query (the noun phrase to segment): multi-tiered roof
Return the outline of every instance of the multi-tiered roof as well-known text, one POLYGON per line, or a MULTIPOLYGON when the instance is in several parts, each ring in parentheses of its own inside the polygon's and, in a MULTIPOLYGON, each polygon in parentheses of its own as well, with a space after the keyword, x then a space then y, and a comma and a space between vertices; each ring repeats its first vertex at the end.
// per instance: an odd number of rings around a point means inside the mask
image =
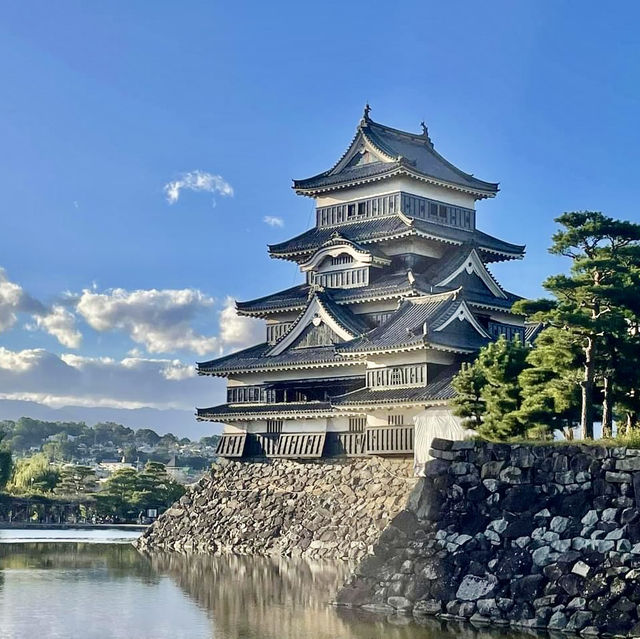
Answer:
POLYGON ((199 418, 215 420, 265 419, 272 415, 336 415, 346 411, 387 404, 425 405, 444 402, 453 395, 450 383, 461 359, 501 334, 524 337, 522 319, 509 311, 518 296, 503 289, 487 268, 488 263, 522 258, 526 247, 510 243, 477 230, 474 201, 496 196, 498 184, 486 182, 458 169, 436 151, 424 125, 420 134, 407 133, 372 121, 367 107, 347 150, 332 168, 311 178, 293 181, 296 193, 315 198, 317 206, 316 227, 269 248, 270 257, 297 262, 307 282, 264 297, 236 304, 239 314, 267 319, 268 339, 263 343, 224 357, 198 364, 199 374, 232 377, 237 381, 250 374, 288 373, 291 388, 305 389, 305 371, 314 370, 313 379, 327 380, 327 388, 336 390, 320 400, 303 402, 269 401, 274 396, 259 394, 259 401, 230 403, 198 411, 199 418), (376 384, 370 375, 371 357, 377 357, 376 371, 387 355, 424 351, 428 374, 402 381, 396 372, 395 383, 376 384), (428 354, 437 352, 448 353, 445 358, 428 354), (337 378, 343 385, 332 386, 337 378))

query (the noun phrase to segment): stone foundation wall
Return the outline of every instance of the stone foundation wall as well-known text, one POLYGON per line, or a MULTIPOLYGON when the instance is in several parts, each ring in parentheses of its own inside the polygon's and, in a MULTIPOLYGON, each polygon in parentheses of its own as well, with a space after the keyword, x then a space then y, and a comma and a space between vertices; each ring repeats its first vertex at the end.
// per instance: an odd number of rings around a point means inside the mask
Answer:
POLYGON ((514 446, 477 442, 434 441, 433 460, 427 464, 427 476, 416 486, 406 505, 381 535, 372 555, 362 561, 349 585, 339 593, 338 603, 386 612, 468 619, 475 623, 489 623, 588 634, 640 635, 640 451, 582 445, 514 446))
POLYGON ((221 461, 214 465, 212 471, 149 528, 137 542, 139 549, 239 554, 302 556, 315 559, 323 558, 359 559, 371 551, 381 532, 395 515, 404 508, 407 498, 417 481, 412 475, 412 459, 359 458, 340 461, 323 460, 303 462, 286 460, 248 461, 221 461))

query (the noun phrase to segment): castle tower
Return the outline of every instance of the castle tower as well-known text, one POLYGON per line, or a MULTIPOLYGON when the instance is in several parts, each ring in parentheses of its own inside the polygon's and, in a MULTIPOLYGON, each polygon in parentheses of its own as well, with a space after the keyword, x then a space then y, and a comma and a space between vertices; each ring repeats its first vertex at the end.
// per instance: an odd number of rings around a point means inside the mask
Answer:
POLYGON ((270 257, 297 262, 306 281, 300 285, 237 305, 239 314, 266 319, 266 341, 231 355, 198 364, 198 373, 228 378, 227 404, 197 410, 198 419, 225 423, 218 454, 229 457, 277 457, 308 458, 336 455, 404 455, 413 452, 413 417, 430 406, 444 406, 453 395, 451 381, 463 360, 500 335, 524 340, 524 319, 509 310, 518 296, 504 290, 486 267, 489 263, 523 258, 524 246, 511 244, 476 229, 475 201, 496 196, 499 185, 478 179, 456 168, 436 151, 423 123, 421 134, 408 133, 373 122, 367 105, 350 146, 333 167, 313 177, 294 181, 293 190, 316 201, 316 225, 300 235, 269 247, 270 257))

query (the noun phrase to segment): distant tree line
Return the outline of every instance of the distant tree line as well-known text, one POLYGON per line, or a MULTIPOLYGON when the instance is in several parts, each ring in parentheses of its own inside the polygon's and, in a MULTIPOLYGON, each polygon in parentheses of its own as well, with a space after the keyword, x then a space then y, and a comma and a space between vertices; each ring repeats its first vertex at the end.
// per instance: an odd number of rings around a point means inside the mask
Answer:
POLYGON ((20 459, 14 464, 12 472, 5 476, 6 489, 9 494, 20 497, 41 496, 82 503, 87 517, 117 521, 133 521, 141 514, 146 515, 149 508, 162 512, 185 493, 185 488, 168 474, 164 464, 149 461, 140 472, 131 467, 119 468, 105 480, 98 491, 98 480, 94 469, 84 465, 60 465, 52 464, 45 453, 39 453, 20 459))
MULTIPOLYGON (((160 435, 150 428, 143 428, 135 430, 113 422, 102 422, 89 427, 83 422, 53 422, 23 417, 15 421, 7 420, 0 421, 0 431, 4 436, 4 446, 17 456, 23 456, 42 450, 52 461, 65 462, 75 461, 87 457, 86 451, 92 450, 91 458, 97 462, 113 457, 115 450, 119 450, 127 462, 144 461, 166 461, 167 452, 177 445, 183 445, 193 443, 187 438, 179 438, 171 433, 160 435), (153 452, 141 452, 140 447, 153 447, 153 452)), ((184 464, 198 470, 207 466, 208 460, 198 455, 181 460, 184 464)), ((216 436, 202 438, 201 445, 208 446, 210 440, 216 441, 216 436)))
POLYGON ((599 212, 584 211, 566 213, 555 219, 561 228, 553 235, 550 253, 569 258, 569 273, 550 276, 543 284, 550 297, 536 300, 523 300, 516 303, 513 310, 540 324, 541 330, 531 346, 501 338, 482 349, 475 360, 464 365, 453 383, 457 396, 453 401, 454 411, 482 436, 503 440, 521 437, 551 439, 557 431, 571 439, 577 427, 585 439, 594 438, 594 422, 601 421, 603 437, 612 438, 615 421, 618 436, 630 437, 638 431, 640 408, 640 225, 607 217, 599 212))

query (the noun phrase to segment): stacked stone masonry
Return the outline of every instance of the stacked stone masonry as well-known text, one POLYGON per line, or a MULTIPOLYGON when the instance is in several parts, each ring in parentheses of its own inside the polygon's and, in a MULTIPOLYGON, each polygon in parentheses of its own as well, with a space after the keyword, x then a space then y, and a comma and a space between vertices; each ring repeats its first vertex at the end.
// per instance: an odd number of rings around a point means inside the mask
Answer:
POLYGON ((372 555, 362 561, 350 583, 339 594, 337 603, 385 612, 470 620, 477 624, 488 623, 584 634, 640 636, 640 451, 587 445, 561 445, 527 446, 435 440, 431 454, 436 458, 427 464, 426 475, 413 490, 406 506, 382 533, 372 555))
POLYGON ((155 522, 137 542, 138 548, 171 551, 190 551, 220 554, 304 556, 308 558, 359 559, 370 553, 381 532, 395 515, 403 509, 416 481, 412 476, 412 462, 407 459, 358 458, 339 461, 322 460, 305 462, 280 459, 263 461, 236 461, 220 460, 204 478, 155 522))

